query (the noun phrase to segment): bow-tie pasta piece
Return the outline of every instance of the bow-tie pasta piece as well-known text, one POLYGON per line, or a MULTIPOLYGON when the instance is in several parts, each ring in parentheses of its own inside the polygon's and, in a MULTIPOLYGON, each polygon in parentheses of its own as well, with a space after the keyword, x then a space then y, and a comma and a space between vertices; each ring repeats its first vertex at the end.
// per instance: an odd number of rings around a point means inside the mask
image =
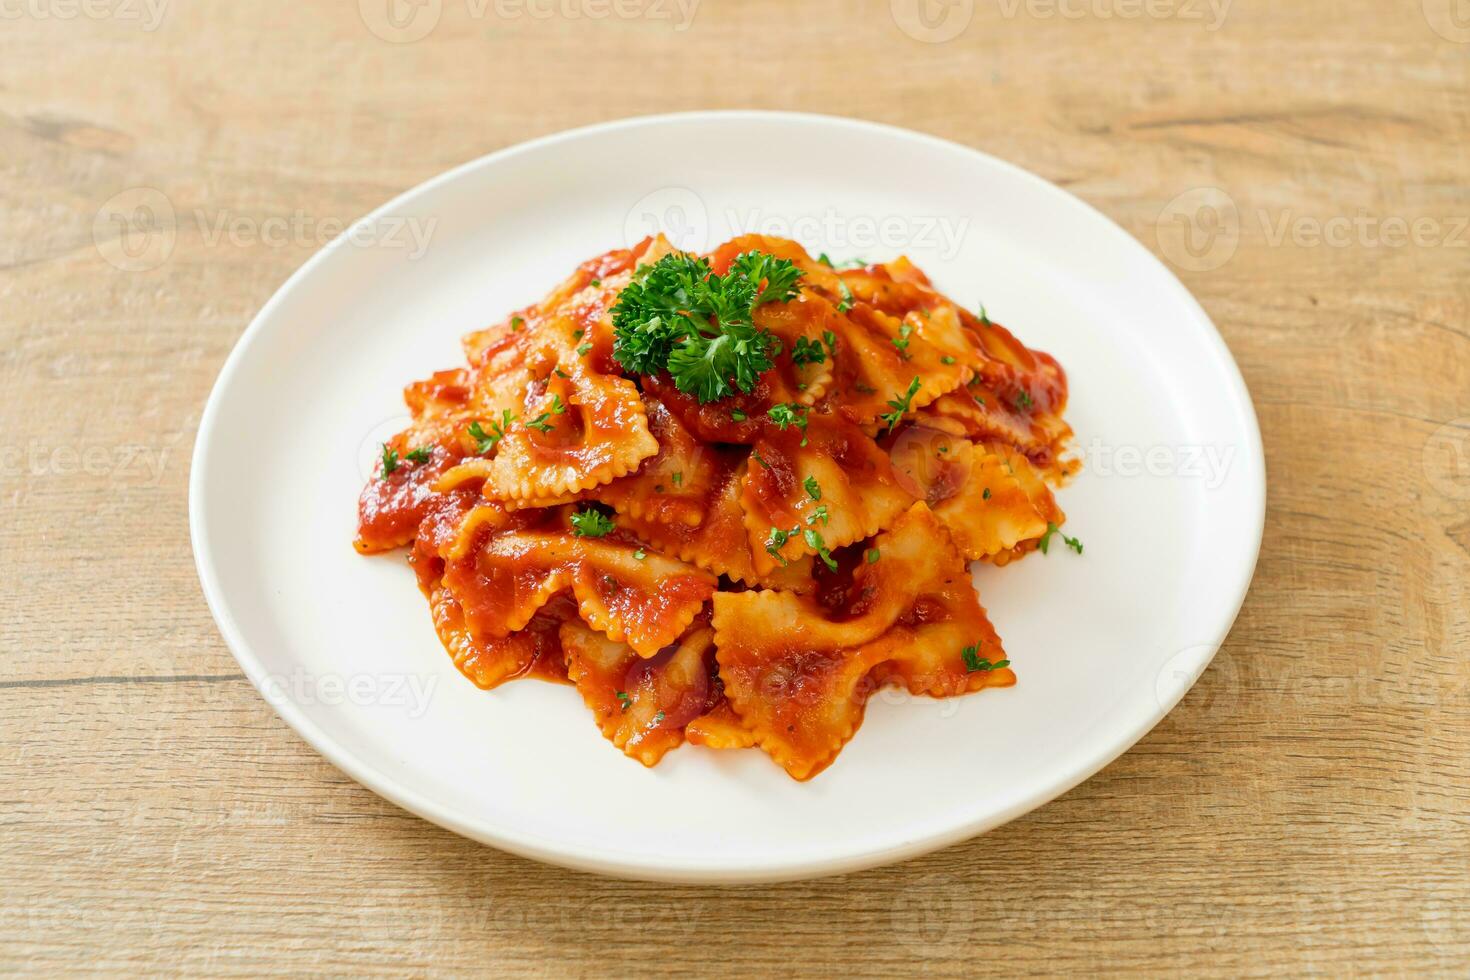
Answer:
POLYGON ((645 392, 643 396, 649 429, 659 448, 657 454, 643 461, 638 471, 591 491, 596 499, 613 507, 621 514, 655 524, 697 527, 705 521, 712 497, 718 490, 717 484, 727 470, 726 459, 730 452, 703 443, 655 396, 645 392))
POLYGON ((781 430, 770 424, 753 448, 740 497, 756 571, 766 575, 781 563, 834 550, 870 536, 894 521, 914 500, 901 486, 886 452, 856 426, 834 415, 809 413, 804 428, 792 424, 781 430))
POLYGON ((618 520, 641 539, 663 552, 745 585, 805 592, 814 588, 811 557, 795 557, 783 566, 769 560, 762 571, 757 570, 741 503, 741 492, 749 466, 740 451, 717 447, 708 450, 716 468, 711 478, 704 518, 697 526, 646 520, 621 512, 618 520))
POLYGON ((644 658, 627 646, 579 623, 570 622, 561 627, 561 643, 565 652, 568 676, 591 711, 603 735, 630 757, 651 768, 669 751, 683 743, 685 726, 707 710, 712 685, 710 657, 713 636, 707 627, 697 627, 652 658, 644 658))
POLYGON ((988 678, 981 662, 968 663, 965 651, 969 645, 999 643, 976 598, 964 562, 927 506, 917 503, 889 530, 873 540, 878 559, 858 565, 843 608, 833 610, 794 594, 773 592, 722 593, 715 598, 713 621, 719 671, 730 705, 764 750, 794 778, 807 780, 829 764, 860 725, 867 699, 878 684, 891 679, 922 693, 957 694, 1006 679, 988 678))
POLYGON ((584 622, 615 640, 626 643, 649 658, 680 635, 693 621, 715 589, 715 577, 701 569, 641 548, 636 542, 579 537, 558 528, 491 532, 474 552, 447 562, 443 579, 464 608, 466 622, 479 633, 502 637, 521 629, 542 606, 563 590, 571 589, 584 622))

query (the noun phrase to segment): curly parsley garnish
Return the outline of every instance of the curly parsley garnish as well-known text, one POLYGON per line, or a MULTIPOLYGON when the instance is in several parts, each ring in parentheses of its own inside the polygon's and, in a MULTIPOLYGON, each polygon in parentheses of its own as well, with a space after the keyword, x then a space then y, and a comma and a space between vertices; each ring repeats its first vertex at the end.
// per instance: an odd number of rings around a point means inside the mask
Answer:
POLYGON ((579 511, 570 517, 574 534, 579 537, 603 537, 614 530, 615 524, 610 518, 596 510, 587 509, 579 511))
POLYGON ((611 315, 615 329, 614 357, 626 370, 643 375, 668 370, 676 387, 706 403, 731 395, 735 389, 751 392, 758 376, 773 367, 772 358, 779 348, 777 338, 752 324, 753 310, 767 303, 795 299, 802 271, 790 261, 753 250, 738 256, 725 275, 714 275, 707 260, 680 253, 668 254, 651 266, 642 266, 632 282, 622 291, 611 315))

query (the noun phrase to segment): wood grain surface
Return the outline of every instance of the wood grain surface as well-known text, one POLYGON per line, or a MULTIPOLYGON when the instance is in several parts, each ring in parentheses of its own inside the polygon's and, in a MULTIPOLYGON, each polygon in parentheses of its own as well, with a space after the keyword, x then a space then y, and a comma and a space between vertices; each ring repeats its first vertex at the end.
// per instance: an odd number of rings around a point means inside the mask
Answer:
POLYGON ((766 0, 405 0, 395 22, 377 0, 0 0, 0 664, 0 971, 218 974, 475 971, 562 976, 1152 973, 1235 975, 1430 972, 1465 976, 1470 960, 1470 4, 1462 0, 985 0, 826 2, 766 0), (193 434, 212 379, 249 319, 330 230, 448 167, 533 136, 624 115, 716 107, 797 108, 893 122, 982 148, 1062 184, 1112 217, 1173 265, 1225 334, 1256 399, 1271 473, 1266 538, 1255 583, 1229 643, 1181 706, 1126 756, 1065 797, 987 836, 896 868, 787 886, 713 889, 617 882, 536 865, 460 839, 387 804, 334 770, 273 714, 227 653, 198 591, 188 538, 186 488, 193 434), (114 228, 118 210, 157 193, 169 205, 152 228, 114 228))

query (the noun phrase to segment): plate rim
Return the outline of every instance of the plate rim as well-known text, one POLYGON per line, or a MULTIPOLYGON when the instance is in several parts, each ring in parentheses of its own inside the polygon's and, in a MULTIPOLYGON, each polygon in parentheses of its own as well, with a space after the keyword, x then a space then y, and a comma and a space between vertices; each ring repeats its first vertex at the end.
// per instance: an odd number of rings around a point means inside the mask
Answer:
POLYGON ((617 130, 688 123, 795 122, 852 129, 969 155, 1040 187, 1072 207, 1082 207, 1109 229, 1134 259, 1154 265, 1192 316, 1192 325, 1213 348, 1217 365, 1224 368, 1234 409, 1241 415, 1244 457, 1255 477, 1248 489, 1253 546, 1229 577, 1235 581, 1226 616, 1206 631, 1211 640, 1194 679, 1133 720, 1122 737, 1083 757, 1067 778, 1016 801, 998 812, 882 850, 853 849, 841 855, 802 861, 777 859, 731 866, 674 860, 656 861, 620 857, 618 852, 567 845, 559 847, 511 828, 476 823, 389 776, 329 736, 290 699, 264 698, 280 718, 336 768, 380 797, 454 833, 520 856, 557 866, 619 878, 689 884, 745 884, 800 880, 853 872, 910 859, 986 833, 1069 792, 1128 751, 1170 713, 1199 680, 1232 629, 1252 584, 1263 541, 1267 493, 1267 470, 1258 416, 1240 368, 1208 313, 1168 266, 1113 219, 1070 191, 1018 165, 952 140, 897 126, 839 115, 769 110, 702 110, 628 117, 560 131, 513 144, 452 167, 400 193, 351 224, 349 229, 310 257, 279 286, 236 340, 209 392, 194 441, 188 488, 189 531, 196 571, 206 603, 227 646, 251 683, 264 696, 265 671, 236 622, 215 571, 216 561, 207 528, 209 506, 204 487, 221 406, 232 381, 267 322, 300 284, 352 240, 352 230, 381 220, 420 195, 429 194, 473 172, 521 155, 617 130))

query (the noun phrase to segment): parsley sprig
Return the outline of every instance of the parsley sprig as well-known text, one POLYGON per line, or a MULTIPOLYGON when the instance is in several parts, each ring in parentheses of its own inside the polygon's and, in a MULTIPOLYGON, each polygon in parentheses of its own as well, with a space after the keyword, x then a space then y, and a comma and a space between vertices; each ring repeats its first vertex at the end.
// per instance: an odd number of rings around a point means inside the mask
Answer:
POLYGON ((614 522, 600 511, 589 509, 585 509, 573 514, 570 519, 574 535, 581 537, 602 537, 612 532, 615 527, 614 522))
POLYGON ((386 478, 394 473, 402 463, 407 462, 421 464, 429 462, 432 457, 432 446, 423 446, 405 453, 401 458, 398 452, 389 448, 386 443, 382 447, 382 478, 386 478))
POLYGON ((898 398, 889 400, 887 404, 893 411, 879 416, 880 421, 884 422, 888 431, 894 429, 909 410, 913 399, 921 387, 920 377, 915 376, 911 382, 905 394, 898 398))
POLYGON ((771 368, 779 346, 777 338, 753 325, 753 310, 767 303, 795 299, 803 272, 790 261, 752 250, 737 257, 727 273, 716 276, 707 260, 682 253, 670 253, 651 266, 642 266, 632 282, 622 291, 611 313, 615 330, 614 357, 626 370, 643 375, 668 370, 676 387, 706 403, 726 397, 736 389, 751 392, 759 375, 771 368))
POLYGON ((833 571, 838 570, 838 565, 819 532, 812 528, 802 529, 798 527, 787 530, 772 526, 768 538, 765 543, 767 552, 784 566, 790 564, 781 553, 781 549, 793 538, 799 535, 813 552, 833 571))
POLYGON ((488 423, 489 432, 478 421, 471 424, 468 428, 469 435, 476 440, 476 454, 482 456, 490 452, 505 436, 511 424, 515 421, 516 417, 509 409, 503 411, 500 423, 492 421, 488 423))
MULTIPOLYGON (((1038 549, 1044 554, 1048 554, 1051 540, 1053 536, 1059 533, 1060 529, 1057 524, 1049 521, 1047 530, 1038 543, 1038 549)), ((1084 546, 1079 539, 1062 534, 1062 539, 1066 546, 1074 551, 1079 555, 1083 554, 1084 546)))
POLYGON ((805 337, 798 337, 794 344, 792 352, 792 360, 796 365, 815 364, 825 363, 826 353, 821 342, 805 337))
POLYGON ((986 672, 1007 667, 1011 664, 1007 658, 993 664, 987 659, 979 658, 979 645, 973 645, 964 648, 961 653, 964 664, 968 673, 986 672))

